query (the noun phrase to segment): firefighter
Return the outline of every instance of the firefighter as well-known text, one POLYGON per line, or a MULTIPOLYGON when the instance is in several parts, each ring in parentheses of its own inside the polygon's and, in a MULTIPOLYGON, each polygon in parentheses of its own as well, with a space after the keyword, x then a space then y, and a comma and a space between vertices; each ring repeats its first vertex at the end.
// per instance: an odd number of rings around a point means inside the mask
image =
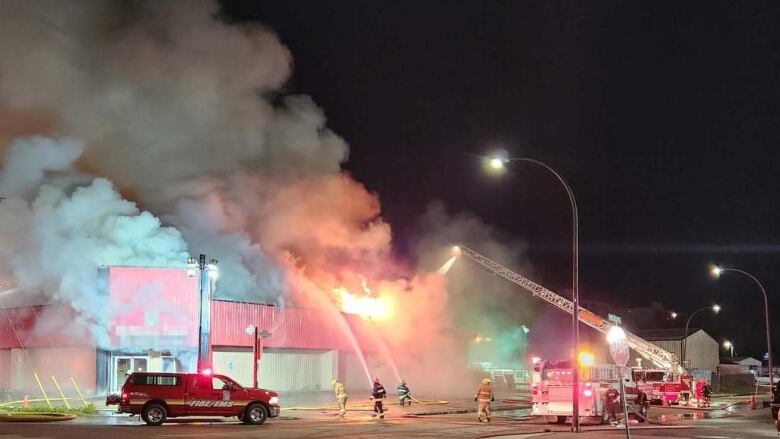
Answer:
POLYGON ((605 394, 605 408, 608 414, 608 422, 613 426, 617 425, 617 412, 620 407, 620 392, 613 387, 609 388, 605 394))
POLYGON ((704 400, 704 403, 705 407, 710 407, 710 401, 712 393, 712 388, 709 381, 706 381, 703 387, 702 392, 704 400))
MULTIPOLYGON (((646 393, 640 388, 636 388, 638 392, 634 403, 636 406, 636 411, 642 418, 646 418, 649 410, 649 400, 646 393)), ((640 419, 640 422, 644 422, 645 419, 640 419)))
POLYGON ((702 408, 704 404, 704 398, 703 393, 704 381, 702 380, 696 380, 695 383, 695 389, 694 391, 698 408, 702 408))
POLYGON ((491 380, 485 377, 482 381, 475 396, 474 400, 478 402, 478 418, 479 422, 490 422, 490 406, 492 401, 494 401, 494 396, 491 384, 491 380))
POLYGON ((400 405, 404 407, 406 400, 411 406, 411 396, 409 388, 406 384, 405 380, 401 380, 401 382, 397 388, 397 393, 400 405))
POLYGON ((373 386, 372 395, 371 399, 373 399, 374 403, 374 414, 371 416, 377 416, 380 418, 384 418, 384 412, 382 402, 386 395, 386 391, 380 382, 379 378, 375 378, 373 386))
POLYGON ((332 387, 334 391, 336 397, 339 410, 339 416, 342 420, 345 418, 346 410, 347 395, 345 389, 344 384, 337 379, 332 380, 332 387))

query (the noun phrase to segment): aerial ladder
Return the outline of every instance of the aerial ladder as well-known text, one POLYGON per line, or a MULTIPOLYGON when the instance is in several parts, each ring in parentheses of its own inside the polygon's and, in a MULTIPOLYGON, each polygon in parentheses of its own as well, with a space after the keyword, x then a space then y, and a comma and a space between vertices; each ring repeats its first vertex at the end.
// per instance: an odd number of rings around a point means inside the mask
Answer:
MULTIPOLYGON (((573 313, 573 302, 507 268, 495 261, 465 246, 459 245, 455 247, 455 253, 467 257, 488 271, 509 281, 529 291, 532 295, 541 299, 572 316, 573 313)), ((677 355, 667 351, 629 332, 624 330, 629 346, 645 358, 650 360, 659 368, 667 370, 675 375, 682 373, 677 355)), ((615 324, 580 306, 578 316, 579 321, 606 335, 615 324)))

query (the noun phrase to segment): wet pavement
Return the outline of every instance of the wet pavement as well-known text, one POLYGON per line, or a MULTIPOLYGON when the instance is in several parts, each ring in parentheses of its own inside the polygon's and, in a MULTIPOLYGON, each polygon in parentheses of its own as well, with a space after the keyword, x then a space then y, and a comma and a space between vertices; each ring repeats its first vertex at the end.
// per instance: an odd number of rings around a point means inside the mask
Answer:
MULTIPOLYGON (((0 438, 82 438, 99 435, 113 439, 134 438, 236 438, 255 437, 298 438, 431 437, 475 439, 481 437, 595 437, 624 435, 623 429, 607 426, 588 426, 583 428, 584 433, 575 436, 569 433, 569 425, 551 425, 530 416, 528 407, 517 403, 503 408, 495 407, 491 423, 477 423, 473 402, 462 398, 445 405, 415 405, 403 407, 391 405, 384 419, 372 418, 369 407, 354 402, 346 420, 339 420, 334 409, 310 406, 311 410, 290 410, 260 426, 248 426, 241 424, 234 418, 185 418, 174 420, 160 427, 148 427, 137 418, 125 415, 81 417, 74 421, 52 424, 12 423, 0 423, 0 438), (455 413, 420 415, 432 409, 455 413)), ((720 405, 712 410, 651 407, 649 423, 632 425, 632 437, 686 437, 706 439, 762 437, 777 437, 768 410, 748 410, 744 399, 720 400, 720 405)))

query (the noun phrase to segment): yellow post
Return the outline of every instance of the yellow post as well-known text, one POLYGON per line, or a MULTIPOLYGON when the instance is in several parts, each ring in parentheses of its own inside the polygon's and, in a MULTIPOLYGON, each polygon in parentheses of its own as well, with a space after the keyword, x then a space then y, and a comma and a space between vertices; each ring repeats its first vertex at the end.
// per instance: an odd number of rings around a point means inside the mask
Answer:
POLYGON ((85 408, 89 405, 85 400, 82 393, 80 391, 73 377, 69 377, 80 398, 85 408))
POLYGON ((71 408, 64 394, 55 377, 51 375, 51 378, 53 381, 62 398, 63 402, 64 402, 67 409, 71 408))
POLYGON ((50 409, 52 409, 53 408, 51 403, 42 385, 37 373, 33 371, 33 374, 45 399, 50 409))

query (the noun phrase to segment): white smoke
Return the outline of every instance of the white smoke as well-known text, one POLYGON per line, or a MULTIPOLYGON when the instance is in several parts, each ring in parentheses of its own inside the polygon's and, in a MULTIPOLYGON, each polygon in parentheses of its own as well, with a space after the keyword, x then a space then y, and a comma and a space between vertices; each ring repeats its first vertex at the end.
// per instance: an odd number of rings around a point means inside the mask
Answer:
POLYGON ((35 293, 42 292, 47 301, 67 303, 94 327, 97 341, 104 341, 111 314, 102 296, 97 267, 107 265, 184 266, 187 256, 187 246, 177 229, 162 226, 158 218, 146 211, 142 211, 132 202, 124 200, 108 180, 79 174, 72 165, 84 147, 73 141, 37 137, 15 141, 8 150, 0 176, 0 193, 8 197, 0 208, 0 235, 3 277, 12 278, 18 291, 35 293))
POLYGON ((324 114, 308 96, 284 95, 282 90, 291 72, 292 56, 272 32, 260 25, 228 25, 219 15, 219 6, 212 1, 172 2, 139 1, 123 2, 10 0, 0 3, 0 59, 15 61, 0 64, 0 115, 8 112, 25 121, 10 131, 17 133, 22 125, 34 134, 51 133, 82 139, 86 147, 79 165, 111 180, 138 201, 182 230, 195 255, 202 252, 220 260, 222 275, 217 290, 224 295, 273 302, 284 292, 284 276, 272 260, 288 249, 260 247, 259 225, 233 223, 248 218, 263 223, 256 210, 245 212, 242 205, 255 196, 249 193, 232 205, 228 215, 219 215, 212 196, 191 191, 208 190, 212 184, 223 185, 235 172, 293 174, 306 179, 340 172, 340 165, 348 156, 347 144, 326 127, 324 114))

